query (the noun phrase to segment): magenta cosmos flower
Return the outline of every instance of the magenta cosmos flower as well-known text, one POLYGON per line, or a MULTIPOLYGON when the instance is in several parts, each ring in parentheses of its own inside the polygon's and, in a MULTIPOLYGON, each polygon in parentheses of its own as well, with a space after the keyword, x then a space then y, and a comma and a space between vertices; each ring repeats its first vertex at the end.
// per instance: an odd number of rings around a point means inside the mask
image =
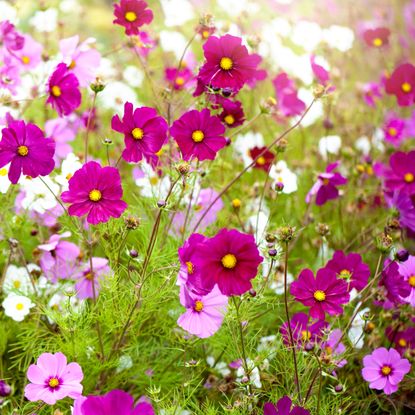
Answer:
POLYGON ((211 336, 218 331, 222 324, 225 315, 228 302, 228 297, 222 294, 216 284, 211 292, 204 296, 192 293, 186 285, 182 285, 180 291, 180 302, 188 310, 177 319, 178 325, 188 332, 200 338, 206 338, 211 336))
POLYGON ((385 140, 387 141, 396 147, 398 147, 405 138, 405 131, 406 123, 404 119, 401 119, 394 116, 389 116, 384 125, 383 130, 385 136, 385 140))
POLYGON ((415 307, 415 256, 410 255, 406 261, 399 263, 399 273, 404 279, 407 283, 409 287, 408 288, 410 291, 408 295, 403 298, 404 302, 411 304, 412 307, 415 307))
POLYGON ((390 169, 385 169, 385 188, 390 191, 398 190, 409 195, 415 194, 415 151, 411 151, 406 153, 400 151, 392 154, 389 160, 390 169))
POLYGON ((100 164, 94 161, 90 161, 80 169, 76 171, 69 181, 69 190, 62 193, 61 198, 64 203, 72 203, 67 212, 72 216, 83 216, 87 214, 87 222, 94 225, 108 221, 112 217, 119 218, 128 206, 123 200, 121 200, 123 193, 119 171, 113 167, 101 167, 100 164))
POLYGON ((281 72, 274 78, 272 82, 274 87, 277 99, 277 103, 278 109, 284 117, 288 117, 302 114, 305 110, 306 106, 304 102, 298 98, 298 92, 295 85, 294 81, 288 77, 288 76, 285 72, 281 72))
POLYGON ((69 397, 75 399, 81 396, 83 387, 81 384, 83 377, 83 373, 79 364, 74 362, 67 364, 67 357, 62 353, 59 352, 55 354, 44 353, 39 356, 36 364, 30 365, 27 374, 30 383, 25 387, 25 397, 30 401, 42 401, 50 405, 54 405, 59 400, 69 397))
POLYGON ((45 176, 52 172, 55 165, 53 158, 55 150, 55 142, 51 139, 45 137, 41 129, 33 124, 18 120, 9 122, 8 128, 2 128, 2 138, 0 142, 0 168, 5 166, 10 163, 8 174, 8 178, 13 184, 17 183, 22 173, 33 178, 40 176, 45 176))
POLYGON ((400 354, 394 349, 387 350, 385 347, 374 350, 372 354, 364 357, 363 362, 362 377, 368 382, 371 389, 383 390, 385 394, 390 395, 398 390, 398 385, 407 373, 409 373, 411 366, 408 360, 401 358, 400 354))
POLYGON ((367 45, 371 47, 380 48, 389 44, 390 29, 384 28, 380 27, 382 28, 369 29, 364 32, 363 37, 367 45))
POLYGON ((115 414, 120 415, 155 415, 154 409, 145 397, 140 398, 136 405, 134 402, 134 398, 129 394, 121 390, 113 390, 102 396, 90 396, 80 399, 80 402, 75 404, 73 415, 111 415, 115 414))
POLYGON ((189 160, 193 158, 200 160, 213 160, 217 152, 226 145, 226 140, 223 135, 225 132, 225 128, 218 117, 210 115, 210 111, 206 108, 201 111, 193 110, 187 112, 174 122, 170 130, 171 134, 178 144, 184 160, 189 160))
POLYGON ((299 406, 295 406, 291 409, 292 405, 292 401, 288 396, 284 396, 275 404, 269 402, 264 405, 264 415, 310 415, 310 412, 304 408, 299 406))
POLYGON ((119 4, 117 3, 114 4, 114 14, 116 18, 113 21, 113 23, 123 26, 127 35, 139 35, 139 28, 145 24, 150 24, 153 19, 153 12, 149 9, 147 9, 147 3, 142 0, 121 0, 119 4))
POLYGON ((230 128, 234 128, 243 124, 245 120, 245 117, 241 101, 232 101, 225 98, 221 104, 223 109, 223 111, 218 115, 226 127, 230 128))
POLYGON ((230 88, 234 94, 239 91, 245 83, 251 80, 255 77, 257 65, 261 62, 259 55, 250 55, 246 47, 242 43, 242 39, 228 34, 221 37, 210 36, 203 46, 204 54, 206 62, 199 71, 198 78, 203 84, 215 88, 230 88))
POLYGON ((129 162, 137 162, 141 161, 143 157, 149 162, 153 164, 158 160, 156 153, 161 149, 167 137, 168 124, 162 117, 158 115, 155 109, 147 107, 136 108, 134 111, 132 103, 126 102, 124 106, 124 114, 121 122, 119 115, 113 115, 111 125, 112 129, 124 134, 125 149, 122 154, 123 159, 129 162))
POLYGON ((334 171, 338 166, 340 162, 336 162, 328 165, 325 172, 318 175, 318 180, 313 186, 308 193, 306 197, 306 202, 310 203, 315 195, 315 201, 316 205, 321 205, 325 204, 329 200, 337 199, 339 196, 339 191, 336 186, 338 186, 346 184, 348 180, 343 176, 339 173, 334 171))
POLYGON ((98 296, 100 289, 101 280, 111 272, 107 259, 98 257, 92 257, 92 271, 89 261, 76 273, 71 277, 75 280, 77 280, 75 287, 76 293, 78 298, 82 299, 93 298, 98 296))
POLYGON ((191 70, 186 66, 181 68, 171 67, 165 68, 165 78, 169 83, 175 90, 181 90, 187 87, 192 80, 193 82, 194 76, 191 70))
POLYGON ((24 47, 25 39, 20 33, 16 31, 15 27, 9 20, 5 20, 0 22, 0 44, 5 46, 8 51, 15 51, 20 50, 24 47))
POLYGON ((333 257, 327 264, 325 268, 335 271, 338 277, 345 280, 348 284, 349 291, 354 288, 355 288, 359 291, 363 289, 367 284, 370 274, 370 269, 368 265, 363 262, 360 254, 356 253, 351 253, 346 255, 343 251, 336 251, 333 256, 333 257))
POLYGON ((49 79, 47 88, 49 96, 46 102, 50 104, 58 113, 61 116, 70 114, 81 105, 81 94, 79 88, 79 82, 75 75, 69 71, 67 65, 64 63, 60 63, 55 70, 49 79))
POLYGON ((347 303, 350 297, 347 288, 347 284, 344 280, 336 278, 336 272, 326 268, 318 269, 315 279, 312 271, 309 269, 302 270, 297 280, 292 283, 290 288, 290 292, 296 299, 306 306, 310 307, 310 316, 316 318, 324 320, 326 311, 330 315, 336 315, 344 313, 341 304, 347 303))
POLYGON ((222 229, 213 237, 199 244, 195 254, 192 258, 196 271, 193 275, 189 275, 189 283, 195 287, 199 292, 206 293, 210 292, 217 283, 222 294, 229 296, 236 295, 240 295, 252 288, 251 281, 257 275, 258 267, 261 263, 263 259, 260 255, 253 236, 234 230, 222 229))
POLYGON ((385 89, 388 94, 395 95, 399 106, 409 106, 413 104, 415 99, 415 68, 412 64, 406 63, 397 67, 389 78, 385 81, 385 89))

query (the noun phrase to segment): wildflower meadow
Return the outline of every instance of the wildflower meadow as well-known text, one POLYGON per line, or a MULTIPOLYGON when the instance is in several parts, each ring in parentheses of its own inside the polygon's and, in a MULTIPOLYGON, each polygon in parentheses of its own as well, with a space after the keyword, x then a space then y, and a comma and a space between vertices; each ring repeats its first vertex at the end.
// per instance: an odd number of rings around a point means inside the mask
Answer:
POLYGON ((415 415, 415 0, 0 0, 0 415, 415 415))

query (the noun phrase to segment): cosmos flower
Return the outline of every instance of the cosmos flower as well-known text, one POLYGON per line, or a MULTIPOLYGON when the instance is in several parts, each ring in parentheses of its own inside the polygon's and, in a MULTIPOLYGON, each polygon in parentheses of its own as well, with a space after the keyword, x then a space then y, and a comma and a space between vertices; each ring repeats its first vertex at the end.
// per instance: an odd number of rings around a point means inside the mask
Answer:
POLYGON ((12 121, 7 128, 2 128, 2 139, 0 142, 0 168, 10 163, 8 174, 9 179, 14 185, 18 182, 22 173, 33 178, 40 176, 45 176, 52 172, 55 165, 53 158, 55 150, 55 143, 51 138, 46 138, 40 128, 33 124, 22 121, 12 121))
POLYGON ((386 121, 384 125, 383 130, 385 136, 385 140, 391 144, 396 147, 399 146, 406 137, 404 136, 405 132, 406 123, 404 119, 396 118, 398 117, 390 116, 386 121))
POLYGON ((216 157, 216 153, 226 145, 226 140, 223 135, 225 132, 225 128, 217 116, 211 116, 209 109, 203 109, 202 111, 192 110, 187 112, 174 122, 170 130, 171 135, 176 141, 182 154, 184 160, 188 161, 193 158, 200 160, 212 160, 216 157))
POLYGON ((371 389, 383 390, 385 394, 390 395, 398 390, 398 385, 407 373, 409 373, 411 366, 407 359, 402 359, 398 351, 392 348, 388 350, 383 347, 374 350, 373 353, 364 357, 363 362, 362 377, 368 382, 371 389))
POLYGON ((225 315, 228 302, 228 297, 222 294, 216 285, 208 294, 203 296, 192 293, 186 285, 180 287, 180 302, 188 310, 177 319, 178 325, 188 332, 200 338, 206 338, 212 336, 221 326, 225 315))
POLYGON ((7 20, 0 21, 0 44, 5 46, 8 51, 16 51, 21 50, 24 46, 25 38, 21 34, 16 31, 15 26, 11 22, 7 20))
POLYGON ((70 72, 66 64, 64 63, 59 63, 55 70, 49 79, 47 87, 49 96, 46 102, 52 106, 56 110, 60 116, 70 114, 80 106, 82 97, 79 88, 79 82, 76 76, 70 72))
POLYGON ((362 89, 364 101, 365 101, 367 105, 373 108, 376 106, 376 100, 382 98, 382 94, 380 85, 378 83, 370 82, 372 83, 368 83, 364 84, 362 89))
POLYGON ((255 161, 254 168, 263 170, 268 173, 272 164, 275 159, 275 154, 268 150, 264 147, 258 148, 260 147, 255 147, 251 149, 250 148, 249 154, 253 161, 254 159, 255 161), (261 155, 259 154, 264 153, 261 155))
POLYGON ((12 293, 27 295, 33 292, 33 287, 31 283, 31 279, 29 273, 33 273, 40 272, 40 268, 36 265, 32 263, 28 263, 25 267, 18 267, 12 264, 8 266, 5 275, 3 283, 3 292, 7 294, 12 293))
POLYGON ((30 313, 31 308, 35 307, 35 305, 28 297, 21 295, 17 295, 13 293, 9 293, 2 303, 2 306, 4 310, 4 314, 9 317, 10 317, 15 321, 19 322, 23 321, 26 316, 30 313))
POLYGON ((385 84, 385 90, 387 94, 394 95, 396 96, 398 105, 401 106, 409 106, 413 104, 415 99, 415 68, 412 64, 406 63, 397 67, 389 78, 386 79, 385 84))
POLYGON ((75 139, 76 133, 75 129, 71 126, 67 120, 63 118, 57 118, 49 120, 45 123, 45 130, 46 136, 54 140, 56 144, 55 150, 55 154, 54 158, 57 166, 59 165, 61 160, 66 158, 68 154, 72 153, 72 146, 68 143, 75 139))
POLYGON ((346 351, 345 345, 340 341, 343 336, 341 329, 334 329, 330 334, 327 340, 321 344, 321 348, 323 352, 323 359, 325 358, 330 361, 334 363, 336 366, 340 368, 347 364, 347 359, 341 359, 341 355, 346 351))
POLYGON ((92 261, 92 271, 91 269, 91 265, 89 261, 82 266, 79 271, 72 275, 72 278, 77 281, 75 285, 76 294, 79 299, 93 298, 98 296, 100 289, 101 280, 106 276, 108 276, 111 271, 106 258, 93 257, 91 261, 92 261))
POLYGON ((71 203, 68 209, 68 213, 72 216, 83 216, 87 214, 87 222, 94 225, 108 221, 112 217, 119 218, 128 206, 122 199, 123 193, 119 171, 113 167, 103 167, 98 163, 94 161, 90 161, 80 169, 76 171, 69 181, 69 189, 61 194, 62 201, 66 203, 71 203))
POLYGON ((341 304, 347 303, 350 297, 347 288, 347 284, 344 280, 336 278, 336 272, 325 268, 318 270, 315 279, 312 271, 309 269, 302 270, 297 280, 292 283, 290 288, 290 292, 296 299, 307 307, 311 307, 309 312, 311 317, 324 320, 326 311, 330 315, 336 315, 344 313, 341 304))
POLYGON ((330 75, 327 69, 323 67, 323 66, 317 63, 318 58, 314 55, 310 55, 310 62, 313 73, 318 82, 322 85, 328 85, 328 84, 330 80, 330 75))
POLYGON ((59 400, 69 397, 75 399, 81 396, 83 387, 80 382, 83 380, 83 373, 79 364, 74 362, 67 364, 67 358, 63 353, 59 352, 54 354, 46 353, 41 354, 38 359, 36 364, 30 365, 27 372, 27 377, 30 382, 25 388, 25 397, 30 401, 42 401, 50 405, 54 405, 59 400))
POLYGON ((399 271, 401 265, 396 262, 386 259, 384 263, 384 266, 378 286, 385 287, 386 291, 386 297, 392 304, 399 304, 404 302, 404 298, 410 296, 412 287, 401 274, 399 271))
POLYGON ((399 273, 404 279, 407 283, 409 287, 410 291, 408 295, 402 298, 407 303, 411 304, 412 307, 415 307, 415 256, 409 255, 408 259, 404 262, 399 262, 399 270, 398 268, 399 273))
POLYGON ((380 48, 388 45, 389 43, 390 30, 386 28, 382 27, 379 28, 371 29, 366 30, 363 34, 364 41, 365 41, 368 46, 376 48, 380 48))
POLYGON ((139 28, 145 24, 150 24, 153 19, 153 12, 146 7, 148 6, 146 2, 142 0, 121 0, 120 3, 114 3, 114 16, 117 18, 113 20, 113 24, 124 26, 126 35, 139 35, 139 28))
POLYGON ((350 253, 346 255, 343 251, 336 251, 334 254, 332 259, 326 264, 325 268, 335 271, 338 277, 345 280, 348 284, 348 290, 350 291, 354 288, 359 291, 366 287, 370 274, 370 269, 368 265, 363 262, 360 254, 356 253, 350 253))
POLYGON ((399 151, 391 154, 389 161, 389 168, 386 168, 384 172, 385 178, 385 186, 388 191, 393 191, 398 190, 409 195, 415 194, 415 151, 411 151, 407 153, 399 151))
POLYGON ((402 355, 407 351, 415 348, 415 327, 410 327, 404 330, 400 330, 398 325, 394 330, 392 326, 388 326, 385 331, 385 333, 390 342, 394 344, 398 352, 402 355))
POLYGON ((233 101, 228 99, 224 99, 221 104, 223 110, 219 115, 219 117, 227 128, 234 128, 243 124, 245 120, 245 117, 241 101, 233 101))
POLYGON ((284 396, 275 404, 269 402, 265 403, 264 408, 264 415, 310 415, 310 412, 304 408, 299 406, 294 406, 292 409, 292 401, 288 396, 284 396))
POLYGON ((306 197, 306 202, 310 203, 315 195, 315 201, 316 205, 321 205, 325 204, 329 200, 337 199, 339 196, 339 191, 337 188, 337 186, 346 184, 348 180, 343 176, 339 173, 333 171, 338 167, 339 163, 338 161, 328 165, 325 172, 318 175, 318 180, 313 186, 308 193, 306 197))
POLYGON ((302 114, 306 107, 305 103, 300 99, 298 97, 298 92, 296 88, 293 80, 289 78, 285 72, 278 73, 272 81, 275 91, 277 99, 277 107, 278 109, 284 117, 288 117, 302 114))
POLYGON ((14 52, 11 56, 15 58, 21 69, 26 70, 30 70, 36 68, 42 61, 42 56, 43 46, 39 43, 34 40, 31 36, 25 34, 24 39, 24 45, 21 49, 14 52))
POLYGON ((257 275, 259 266, 263 259, 259 254, 253 235, 244 234, 236 230, 221 229, 215 236, 198 245, 197 251, 193 257, 193 263, 197 271, 194 275, 190 275, 188 280, 199 292, 208 293, 212 290, 215 284, 217 284, 222 294, 229 296, 236 295, 240 295, 252 288, 251 280, 257 275))
POLYGON ((186 66, 178 69, 175 67, 169 67, 165 69, 165 78, 169 83, 175 90, 181 90, 185 88, 190 84, 194 77, 192 71, 186 66))
POLYGON ((204 85, 216 88, 230 88, 232 93, 236 93, 250 80, 255 77, 256 68, 260 61, 259 56, 249 54, 247 48, 243 45, 241 38, 227 34, 221 37, 210 36, 203 46, 204 54, 206 62, 199 71, 198 78, 204 85))
POLYGON ((407 228, 415 232, 415 207, 411 197, 402 191, 396 191, 392 192, 384 192, 385 200, 389 208, 396 209, 399 221, 400 226, 407 228))
POLYGON ((288 167, 286 161, 280 159, 277 163, 272 165, 270 170, 269 175, 274 181, 273 188, 278 189, 282 188, 282 193, 287 194, 293 193, 298 190, 297 181, 297 175, 292 171, 288 167))

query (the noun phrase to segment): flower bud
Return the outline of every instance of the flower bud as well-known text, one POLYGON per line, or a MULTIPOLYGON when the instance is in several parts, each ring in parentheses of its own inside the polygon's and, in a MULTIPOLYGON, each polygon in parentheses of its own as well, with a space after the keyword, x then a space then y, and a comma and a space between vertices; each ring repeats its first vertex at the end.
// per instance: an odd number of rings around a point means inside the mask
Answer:
POLYGON ((398 251, 395 256, 396 260, 398 260, 400 262, 406 262, 409 257, 409 253, 406 249, 402 249, 398 251))
POLYGON ((130 250, 129 254, 131 258, 137 258, 138 256, 139 255, 137 250, 133 249, 131 250, 130 250))
POLYGON ((11 393, 11 389, 10 385, 7 384, 6 381, 2 380, 0 380, 0 397, 6 397, 10 395, 11 393))

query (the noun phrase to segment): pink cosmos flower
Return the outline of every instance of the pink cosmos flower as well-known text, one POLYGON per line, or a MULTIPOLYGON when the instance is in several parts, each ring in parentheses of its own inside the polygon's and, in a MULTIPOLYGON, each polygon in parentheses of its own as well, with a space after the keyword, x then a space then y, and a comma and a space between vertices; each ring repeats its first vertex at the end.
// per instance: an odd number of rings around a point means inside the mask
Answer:
POLYGON ((59 400, 69 397, 75 399, 81 396, 83 388, 81 384, 83 377, 82 369, 78 364, 73 362, 68 364, 66 356, 59 352, 54 354, 46 353, 41 354, 38 359, 36 364, 30 365, 27 372, 27 376, 30 382, 25 388, 25 397, 30 401, 42 401, 50 405, 54 405, 59 400))
POLYGON ((400 355, 396 350, 392 348, 388 350, 383 347, 373 350, 373 353, 364 357, 363 362, 362 377, 368 382, 371 389, 383 390, 385 394, 390 395, 398 390, 398 385, 407 373, 409 373, 411 366, 407 359, 402 359, 400 355))
POLYGON ((321 205, 325 204, 329 200, 337 199, 339 196, 339 191, 337 188, 337 186, 346 184, 348 180, 343 176, 339 173, 333 171, 338 167, 339 163, 338 161, 328 165, 325 172, 318 175, 318 180, 313 186, 308 193, 306 197, 306 202, 310 203, 315 195, 315 201, 316 205, 321 205))
POLYGON ((315 55, 311 55, 310 58, 310 62, 312 70, 314 75, 317 79, 319 83, 323 85, 327 85, 329 83, 330 79, 330 75, 328 71, 322 66, 316 63, 316 59, 315 55))
POLYGON ((398 105, 401 106, 409 106, 413 104, 415 100, 415 68, 412 64, 406 63, 397 67, 389 78, 386 79, 385 84, 385 89, 388 94, 396 96, 398 105))
POLYGON ((58 113, 61 116, 70 114, 81 105, 81 94, 79 88, 79 82, 76 76, 68 70, 66 63, 60 63, 55 70, 49 79, 47 87, 49 94, 49 96, 46 102, 50 104, 58 113))
POLYGON ((119 4, 117 3, 114 4, 114 16, 117 18, 113 20, 113 24, 117 24, 125 27, 125 33, 128 35, 139 35, 139 28, 145 24, 150 24, 153 19, 153 12, 149 9, 147 9, 147 3, 142 0, 121 0, 119 4))
POLYGON ((405 193, 401 191, 395 191, 393 192, 385 192, 384 194, 386 202, 389 208, 397 210, 399 221, 400 227, 407 228, 415 233, 415 206, 410 196, 405 193))
POLYGON ((249 235, 235 230, 221 229, 215 236, 198 245, 195 255, 192 257, 196 272, 188 278, 189 283, 199 292, 204 293, 209 293, 213 288, 217 284, 222 294, 229 296, 236 295, 241 295, 252 288, 251 280, 257 275, 258 268, 263 259, 260 255, 253 235, 249 235))
POLYGON ((13 184, 17 183, 22 173, 33 178, 40 176, 45 176, 52 172, 55 165, 53 158, 55 150, 55 143, 51 138, 46 138, 40 128, 33 124, 18 120, 10 122, 8 127, 2 129, 2 139, 0 142, 0 167, 3 167, 10 163, 8 175, 9 179, 13 184))
POLYGON ((48 120, 45 124, 45 131, 46 135, 55 141, 56 145, 54 158, 56 165, 59 165, 61 160, 65 159, 68 154, 72 152, 72 147, 68 143, 74 140, 76 133, 67 120, 63 118, 55 118, 57 119, 48 120))
POLYGON ((16 51, 22 49, 24 46, 25 39, 20 33, 15 30, 15 26, 8 20, 0 21, 0 44, 5 46, 8 51, 16 51))
POLYGON ((298 98, 298 93, 293 80, 291 80, 285 72, 281 72, 274 78, 272 82, 274 87, 277 99, 277 105, 278 109, 284 117, 288 117, 302 114, 305 110, 306 106, 304 102, 298 98))
POLYGON ((142 56, 146 59, 150 52, 151 51, 156 47, 157 43, 157 41, 151 37, 148 33, 144 31, 140 31, 139 33, 134 40, 134 48, 140 56, 142 56))
POLYGON ((123 191, 119 171, 113 167, 103 167, 98 163, 94 161, 90 161, 80 169, 76 171, 69 181, 69 190, 62 193, 61 198, 63 202, 72 204, 68 209, 68 213, 72 216, 83 216, 87 214, 87 222, 94 225, 108 221, 112 217, 119 218, 128 206, 122 199, 123 191))
POLYGON ((192 71, 188 67, 184 66, 186 67, 178 69, 175 67, 170 67, 165 69, 165 78, 169 83, 175 90, 181 90, 187 87, 191 82, 194 78, 192 71))
POLYGON ((141 161, 143 157, 149 162, 155 165, 158 159, 156 153, 161 149, 167 138, 167 134, 168 126, 166 121, 162 117, 158 115, 155 109, 147 107, 143 107, 133 110, 133 104, 126 102, 124 106, 124 113, 122 122, 117 114, 113 116, 111 124, 112 129, 124 134, 124 138, 125 148, 122 154, 123 159, 129 162, 137 162, 141 161))
POLYGON ((363 37, 365 41, 368 46, 376 48, 380 48, 388 45, 389 43, 390 30, 386 28, 382 27, 379 28, 371 29, 366 30, 363 35, 363 37))
POLYGON ((83 265, 79 271, 71 277, 77 281, 75 285, 76 293, 77 297, 81 299, 94 298, 94 292, 96 298, 100 290, 100 284, 102 279, 110 273, 110 268, 108 265, 108 260, 104 258, 94 257, 92 259, 92 272, 89 261, 83 265))
POLYGON ((405 298, 411 295, 411 287, 403 276, 399 271, 400 266, 397 262, 386 259, 384 263, 384 267, 379 285, 380 286, 386 288, 386 297, 389 302, 391 306, 398 304, 402 304, 405 298))
POLYGON ((43 253, 40 259, 40 265, 44 274, 50 281, 54 283, 58 281, 58 279, 63 279, 70 278, 74 272, 77 266, 77 259, 80 253, 79 247, 73 243, 61 240, 63 238, 71 237, 71 232, 66 232, 60 235, 56 234, 52 235, 47 243, 39 245, 38 247, 43 253))
POLYGON ((146 397, 141 397, 135 405, 134 400, 130 394, 121 390, 113 390, 102 396, 93 396, 83 397, 77 400, 75 404, 73 415, 108 415, 112 414, 123 415, 155 415, 153 407, 148 401, 146 397))
POLYGON ((264 415, 310 415, 310 412, 304 408, 299 406, 295 406, 291 409, 292 405, 292 401, 288 396, 284 396, 275 404, 269 402, 264 405, 264 415))
POLYGON ((391 114, 386 120, 384 125, 383 130, 385 136, 385 140, 392 144, 393 146, 397 147, 403 142, 406 137, 404 136, 405 132, 406 123, 404 119, 397 118, 391 114))
POLYGON ((7 57, 4 60, 4 65, 0 67, 0 87, 9 90, 13 94, 17 94, 17 88, 21 83, 19 68, 16 62, 7 57))
POLYGON ((397 351, 403 356, 405 352, 409 351, 415 348, 415 327, 410 327, 404 330, 399 330, 399 326, 395 329, 390 326, 386 328, 385 333, 389 341, 395 345, 397 351))
POLYGON ((309 312, 311 317, 324 320, 326 311, 330 315, 336 315, 344 313, 341 304, 347 303, 350 297, 347 288, 347 284, 344 280, 336 278, 336 272, 329 269, 323 268, 318 270, 315 279, 312 271, 309 269, 302 270, 297 280, 292 283, 290 289, 290 293, 300 302, 306 306, 311 307, 309 312))
POLYGON ((382 98, 382 94, 380 85, 377 83, 372 82, 370 83, 366 83, 363 87, 363 96, 365 101, 367 105, 371 107, 375 107, 376 105, 376 100, 382 98))
POLYGON ((228 297, 222 294, 216 284, 211 292, 204 296, 198 295, 190 291, 186 285, 182 285, 180 291, 180 302, 188 310, 177 319, 178 325, 188 332, 200 338, 206 338, 211 336, 218 331, 222 324, 226 311, 228 301, 228 297))
POLYGON ((411 304, 412 307, 415 307, 415 256, 410 255, 406 261, 399 263, 399 273, 404 279, 409 286, 410 293, 402 299, 405 301, 405 302, 411 304))
POLYGON ((341 368, 347 364, 347 360, 340 357, 346 350, 345 345, 340 341, 343 335, 341 329, 334 329, 330 334, 327 340, 321 344, 321 348, 323 352, 323 356, 331 360, 337 367, 341 368))
POLYGON ((234 128, 243 124, 245 120, 245 115, 242 107, 242 103, 239 101, 232 101, 228 99, 224 99, 221 104, 223 111, 218 115, 226 127, 230 128, 234 128))
POLYGON ((415 151, 411 151, 406 153, 400 151, 393 153, 390 157, 389 162, 390 168, 384 170, 385 180, 385 186, 388 191, 393 191, 398 190, 406 194, 411 195, 415 194, 415 151))
POLYGON ((370 274, 370 269, 368 265, 363 262, 360 254, 356 253, 350 253, 346 255, 343 251, 336 251, 334 254, 332 259, 326 264, 325 268, 335 271, 338 277, 345 280, 348 284, 348 290, 350 291, 354 288, 359 291, 366 287, 370 274))
POLYGON ((78 80, 81 87, 85 87, 89 85, 90 82, 94 80, 97 69, 100 66, 101 56, 99 52, 89 46, 95 39, 88 39, 80 44, 79 43, 79 35, 74 36, 69 38, 63 39, 59 41, 59 48, 65 63, 67 64, 68 72, 73 73, 78 80))
POLYGON ((216 157, 216 153, 222 148, 226 146, 226 140, 223 135, 225 132, 225 128, 217 116, 211 116, 209 109, 203 109, 202 111, 192 110, 187 112, 174 122, 170 130, 171 134, 176 141, 181 151, 184 160, 189 161, 192 157, 201 160, 212 160, 216 157))
POLYGON ((248 81, 253 79, 255 75, 257 66, 261 58, 257 55, 250 55, 246 47, 242 43, 242 39, 228 34, 221 37, 210 36, 203 46, 204 54, 206 62, 199 71, 198 78, 204 85, 216 88, 230 88, 233 93, 237 93, 248 81))
POLYGON ((14 52, 12 56, 16 59, 21 69, 26 70, 32 69, 36 67, 41 63, 42 59, 43 46, 39 43, 34 40, 31 36, 25 34, 24 39, 24 47, 14 52))

